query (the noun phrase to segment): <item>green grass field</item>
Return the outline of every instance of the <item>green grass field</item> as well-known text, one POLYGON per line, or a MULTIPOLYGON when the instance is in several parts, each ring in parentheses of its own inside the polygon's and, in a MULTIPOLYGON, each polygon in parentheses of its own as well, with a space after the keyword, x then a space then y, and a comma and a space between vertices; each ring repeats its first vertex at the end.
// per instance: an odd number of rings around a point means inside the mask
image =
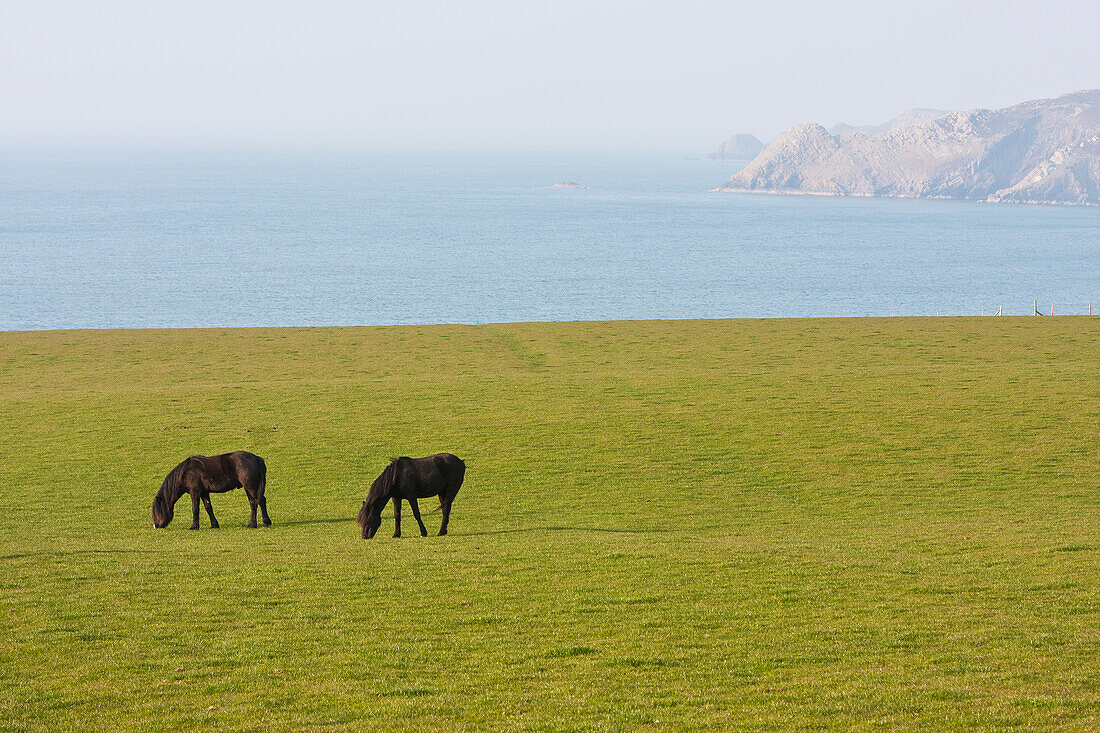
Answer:
MULTIPOLYGON (((0 333, 0 724, 6 730, 461 730, 1100 729, 1100 317, 587 323, 375 328, 0 333), (445 450, 467 460, 467 480, 455 503, 449 537, 421 539, 407 510, 401 539, 392 539, 392 509, 375 540, 363 542, 353 521, 370 483, 393 454, 422 455, 445 450), (242 490, 212 498, 222 529, 190 532, 186 497, 168 530, 152 529, 149 505, 165 474, 185 456, 249 449, 267 459, 271 529, 248 530, 248 503, 242 490)), ((433 535, 441 516, 424 517, 433 535)))

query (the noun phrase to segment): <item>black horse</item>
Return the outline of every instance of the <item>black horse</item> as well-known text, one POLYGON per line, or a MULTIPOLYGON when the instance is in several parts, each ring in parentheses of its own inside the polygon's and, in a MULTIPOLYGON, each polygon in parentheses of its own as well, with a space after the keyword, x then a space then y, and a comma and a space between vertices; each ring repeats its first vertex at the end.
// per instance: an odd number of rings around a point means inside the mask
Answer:
POLYGON ((381 511, 392 497, 394 507, 395 527, 394 537, 400 537, 400 512, 402 500, 408 500, 423 537, 428 534, 420 515, 417 499, 438 495, 443 516, 439 536, 446 535, 452 503, 464 479, 465 462, 448 452, 416 459, 405 457, 394 458, 372 485, 359 513, 357 522, 363 539, 373 538, 381 523, 381 511))
POLYGON ((192 530, 199 529, 199 504, 201 499, 209 515, 211 527, 217 529, 219 525, 212 510, 209 494, 226 492, 239 487, 244 487, 251 506, 251 519, 248 527, 256 528, 257 505, 261 508, 264 526, 271 526, 266 504, 265 492, 266 482, 266 465, 263 459, 249 452, 237 451, 214 456, 191 456, 180 463, 165 478, 151 506, 154 528, 165 528, 173 519, 175 502, 185 493, 191 494, 193 514, 192 530))

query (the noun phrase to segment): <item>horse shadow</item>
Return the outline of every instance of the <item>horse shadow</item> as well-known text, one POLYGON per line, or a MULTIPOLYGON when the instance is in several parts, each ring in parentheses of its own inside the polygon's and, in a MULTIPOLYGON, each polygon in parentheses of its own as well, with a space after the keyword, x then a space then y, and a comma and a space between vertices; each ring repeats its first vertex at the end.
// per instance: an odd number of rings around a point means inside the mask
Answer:
POLYGON ((157 554, 157 550, 121 549, 89 549, 85 550, 59 551, 44 551, 13 554, 0 556, 0 560, 10 560, 37 557, 67 557, 85 555, 108 554, 106 555, 121 554, 157 554))
POLYGON ((340 518, 325 518, 309 519, 279 522, 281 526, 295 526, 325 524, 338 524, 354 522, 357 521, 352 517, 344 517, 340 518))
POLYGON ((677 531, 671 528, 637 529, 605 528, 595 527, 550 526, 546 527, 532 527, 515 529, 495 530, 476 532, 461 532, 460 536, 477 536, 498 535, 520 533, 547 532, 590 532, 597 533, 632 534, 671 533, 677 531))

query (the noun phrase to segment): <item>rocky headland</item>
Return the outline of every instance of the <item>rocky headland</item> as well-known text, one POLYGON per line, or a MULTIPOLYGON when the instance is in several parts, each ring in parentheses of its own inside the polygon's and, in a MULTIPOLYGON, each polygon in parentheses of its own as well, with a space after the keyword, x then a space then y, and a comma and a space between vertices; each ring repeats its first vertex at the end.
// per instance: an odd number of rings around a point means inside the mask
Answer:
POLYGON ((938 110, 913 110, 880 127, 866 128, 834 127, 835 135, 818 124, 796 125, 776 139, 716 191, 925 198, 953 198, 978 201, 1100 205, 1100 90, 1088 90, 1049 99, 1031 101, 996 110, 981 109, 937 114, 938 110))

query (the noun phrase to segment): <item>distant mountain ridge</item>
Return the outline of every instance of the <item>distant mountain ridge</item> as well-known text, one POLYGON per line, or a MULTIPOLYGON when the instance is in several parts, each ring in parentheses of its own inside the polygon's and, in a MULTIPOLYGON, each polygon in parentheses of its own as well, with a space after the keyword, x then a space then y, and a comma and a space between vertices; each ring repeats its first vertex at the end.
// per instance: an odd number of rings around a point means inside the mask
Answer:
POLYGON ((1100 90, 1086 90, 1051 99, 1035 100, 996 110, 979 109, 933 115, 939 110, 912 110, 881 127, 841 130, 835 136, 818 124, 796 125, 776 139, 717 191, 800 193, 830 195, 936 198, 1037 203, 1100 205, 1100 90))
POLYGON ((949 114, 948 110, 943 110, 923 108, 914 108, 907 111, 887 122, 877 125, 854 126, 839 122, 827 131, 834 137, 844 133, 856 132, 868 135, 880 134, 896 128, 908 126, 949 114))

